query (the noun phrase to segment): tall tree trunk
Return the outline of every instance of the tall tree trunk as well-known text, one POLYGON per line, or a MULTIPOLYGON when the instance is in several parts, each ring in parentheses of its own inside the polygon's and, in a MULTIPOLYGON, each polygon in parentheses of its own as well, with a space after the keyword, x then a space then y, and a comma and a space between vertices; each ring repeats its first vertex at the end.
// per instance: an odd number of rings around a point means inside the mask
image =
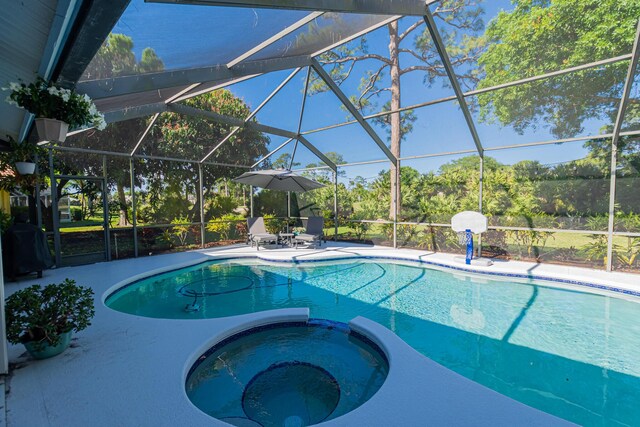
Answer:
MULTIPOLYGON (((401 108, 401 90, 399 56, 398 22, 394 21, 388 25, 390 39, 389 48, 390 59, 392 64, 390 68, 391 88, 391 111, 401 108)), ((390 191, 391 199, 389 217, 394 219, 394 197, 397 205, 397 211, 400 212, 401 205, 400 173, 393 164, 390 171, 390 191)), ((390 115, 391 139, 391 152, 396 158, 400 158, 401 134, 401 120, 400 113, 394 113, 390 115)))
POLYGON ((128 216, 128 209, 124 187, 120 182, 116 182, 118 198, 119 206, 119 226, 125 226, 129 225, 128 216))

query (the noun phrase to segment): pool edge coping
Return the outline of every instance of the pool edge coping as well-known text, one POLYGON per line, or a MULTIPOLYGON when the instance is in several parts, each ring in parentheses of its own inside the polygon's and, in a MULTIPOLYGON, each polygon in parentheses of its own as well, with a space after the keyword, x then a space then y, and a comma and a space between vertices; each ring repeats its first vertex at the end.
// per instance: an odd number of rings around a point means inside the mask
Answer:
POLYGON ((253 259, 280 264, 305 264, 359 259, 376 260, 387 260, 408 262, 436 267, 444 269, 482 275, 483 276, 509 277, 530 280, 537 280, 581 287, 634 297, 640 297, 640 290, 627 289, 620 284, 613 286, 600 283, 531 273, 525 274, 512 271, 489 271, 492 266, 464 266, 444 261, 434 261, 422 259, 420 256, 416 258, 392 256, 381 254, 374 254, 332 255, 302 260, 293 258, 289 259, 271 258, 260 253, 251 254, 241 253, 227 253, 225 254, 200 252, 204 255, 196 259, 182 262, 150 270, 122 280, 111 286, 100 296, 103 305, 110 308, 107 304, 108 299, 124 289, 142 280, 176 270, 191 267, 208 262, 241 259, 253 259))

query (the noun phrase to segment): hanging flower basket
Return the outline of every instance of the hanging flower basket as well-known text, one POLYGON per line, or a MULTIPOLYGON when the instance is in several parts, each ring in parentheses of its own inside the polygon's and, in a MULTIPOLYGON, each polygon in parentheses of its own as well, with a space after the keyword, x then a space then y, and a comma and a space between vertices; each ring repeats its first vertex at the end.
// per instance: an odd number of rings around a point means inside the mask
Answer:
POLYGON ((85 127, 94 127, 102 131, 106 126, 104 117, 97 109, 95 105, 88 96, 79 94, 72 90, 56 86, 52 83, 38 77, 35 82, 29 84, 21 83, 10 83, 9 87, 2 89, 11 91, 10 95, 6 98, 6 102, 28 111, 36 117, 36 125, 41 141, 64 141, 69 128, 74 129, 85 127))
POLYGON ((20 175, 30 175, 34 173, 36 164, 32 162, 16 162, 15 165, 17 170, 20 175))
POLYGON ((18 175, 30 175, 34 174, 36 166, 36 160, 39 154, 43 154, 41 149, 34 143, 26 141, 19 143, 9 136, 9 151, 3 153, 0 157, 0 164, 4 167, 13 167, 18 175))
POLYGON ((44 118, 37 118, 35 121, 38 134, 40 141, 53 141, 64 142, 69 128, 69 125, 65 122, 60 120, 44 118))

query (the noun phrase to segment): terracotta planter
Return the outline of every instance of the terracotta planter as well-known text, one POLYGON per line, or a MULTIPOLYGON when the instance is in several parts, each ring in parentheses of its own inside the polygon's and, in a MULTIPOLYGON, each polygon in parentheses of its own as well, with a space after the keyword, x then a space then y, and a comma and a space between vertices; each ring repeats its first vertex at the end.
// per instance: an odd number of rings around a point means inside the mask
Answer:
POLYGON ((67 134, 69 125, 65 122, 59 120, 44 118, 37 118, 35 120, 38 134, 41 141, 53 141, 64 142, 67 134))
POLYGON ((20 175, 30 175, 34 173, 36 164, 32 162, 16 162, 15 165, 17 170, 20 175))
POLYGON ((68 331, 60 335, 60 342, 55 346, 51 346, 45 343, 24 342, 24 346, 32 357, 39 360, 49 358, 57 355, 63 352, 69 347, 71 341, 72 331, 68 331))

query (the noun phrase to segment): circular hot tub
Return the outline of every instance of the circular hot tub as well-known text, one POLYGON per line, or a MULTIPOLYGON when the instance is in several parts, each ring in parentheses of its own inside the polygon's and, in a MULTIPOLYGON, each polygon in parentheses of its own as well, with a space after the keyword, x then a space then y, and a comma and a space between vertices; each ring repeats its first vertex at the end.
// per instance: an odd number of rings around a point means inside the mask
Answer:
POLYGON ((376 393, 386 378, 389 368, 386 357, 380 348, 367 338, 350 329, 347 324, 325 320, 311 319, 307 322, 280 323, 249 329, 220 342, 200 356, 188 372, 186 383, 187 395, 194 405, 209 415, 236 426, 305 426, 336 418, 360 406, 376 393))

